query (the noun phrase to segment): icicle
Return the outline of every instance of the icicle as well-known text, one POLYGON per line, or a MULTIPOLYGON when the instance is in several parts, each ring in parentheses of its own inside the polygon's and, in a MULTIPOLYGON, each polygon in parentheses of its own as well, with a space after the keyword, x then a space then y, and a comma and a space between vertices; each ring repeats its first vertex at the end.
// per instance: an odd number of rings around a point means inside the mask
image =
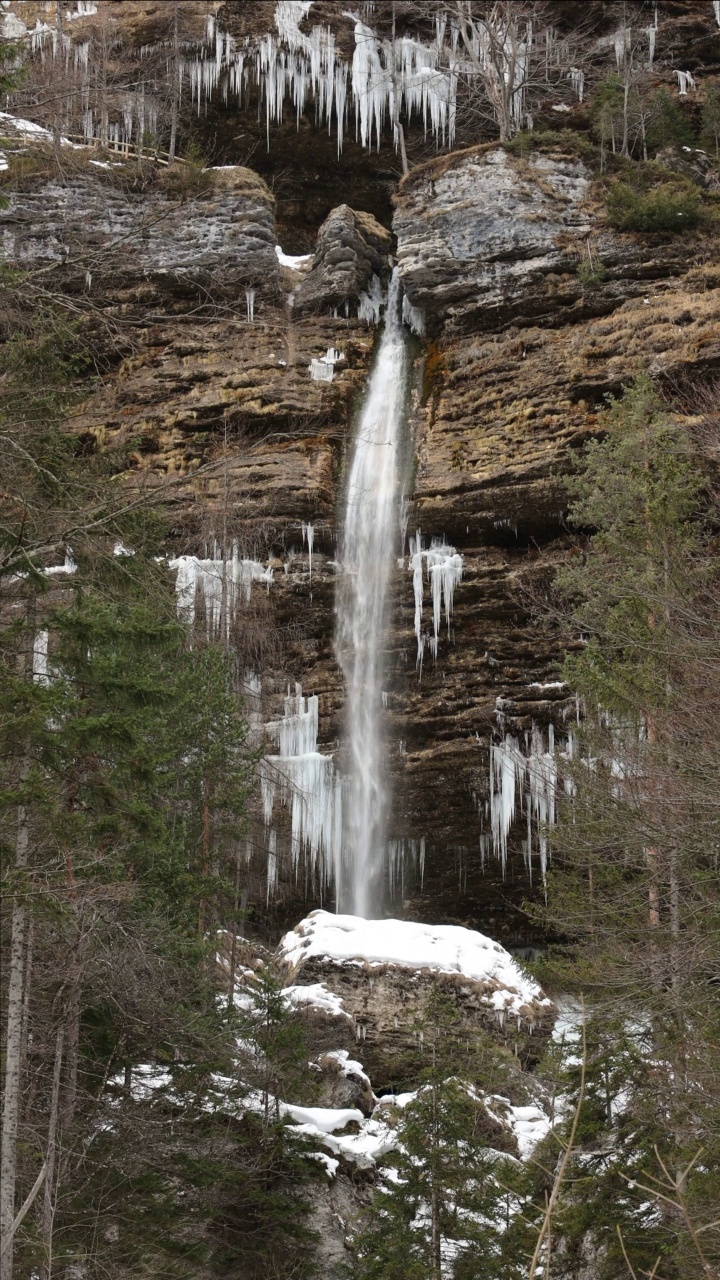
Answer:
POLYGON ((652 70, 654 61, 656 44, 657 26, 655 25, 646 29, 646 33, 648 37, 649 50, 648 53, 648 69, 652 70))
POLYGON ((583 102, 585 77, 584 72, 580 69, 572 67, 568 73, 569 78, 578 98, 579 102, 583 102))
POLYGON ((612 37, 613 41, 617 67, 620 69, 631 47, 631 28, 625 26, 621 26, 612 37))
POLYGON ((684 71, 676 70, 674 73, 678 80, 678 84, 679 96, 687 96, 688 90, 697 90, 697 83, 692 74, 688 71, 684 71))
POLYGON ((314 539, 314 526, 309 523, 300 525, 302 530, 303 545, 307 545, 308 550, 309 578, 312 579, 312 562, 314 539))
POLYGON ((421 666, 424 645, 422 633, 423 579, 423 558, 426 564, 433 603, 433 634, 429 639, 429 647, 435 660, 437 656, 443 604, 449 636, 455 587, 462 579, 463 558, 455 550, 438 539, 433 539, 429 550, 422 550, 422 535, 418 529, 415 538, 410 539, 410 559, 409 568, 413 575, 413 586, 415 605, 415 632, 418 643, 417 667, 421 666))
POLYGON ((231 559, 203 559, 193 556, 181 556, 169 562, 169 568, 176 570, 176 591, 178 616, 189 625, 194 622, 198 595, 204 600, 207 618, 208 635, 218 636, 224 614, 225 634, 229 636, 231 623, 236 616, 240 600, 249 601, 253 582, 263 582, 269 588, 273 579, 273 571, 256 561, 240 558, 235 544, 231 559))
POLYGON ((380 319, 381 308, 386 304, 379 277, 373 273, 368 291, 359 294, 358 311, 358 318, 368 324, 377 325, 380 319))
POLYGON ((409 301, 407 295, 403 295, 403 302, 402 315, 403 321, 413 332, 419 336, 425 335, 425 314, 424 309, 413 306, 409 301))
POLYGON ((313 380, 320 381, 332 382, 334 377, 334 368, 335 364, 344 359, 344 354, 333 348, 329 348, 325 356, 318 358, 313 358, 309 366, 310 375, 313 380))
POLYGON ((713 0, 713 8, 716 21, 719 28, 720 26, 720 0, 713 0))
POLYGON ((277 843, 276 831, 271 829, 268 839, 267 883, 266 901, 266 905, 269 905, 270 899, 276 889, 278 880, 277 843))
MULTIPOLYGON (((533 828, 538 831, 537 844, 542 876, 546 874, 549 849, 545 830, 555 823, 558 768, 553 724, 548 725, 548 745, 546 751, 541 730, 533 723, 529 743, 523 752, 517 738, 507 733, 500 744, 491 743, 489 780, 491 835, 493 854, 501 861, 504 875, 507 861, 507 840, 519 806, 524 804, 527 832, 524 854, 528 873, 532 872, 533 828)), ((562 759, 571 760, 575 752, 574 736, 570 733, 562 759)), ((566 778, 563 786, 567 795, 574 794, 573 778, 566 778)))
POLYGON ((255 296, 255 289, 250 288, 245 291, 247 311, 247 322, 253 324, 254 322, 255 296))
POLYGON ((309 857, 312 869, 320 868, 324 884, 337 875, 341 846, 342 820, 342 800, 340 779, 336 775, 333 759, 318 752, 317 745, 318 722, 318 696, 303 697, 301 686, 296 684, 295 693, 285 697, 283 719, 267 724, 267 732, 278 744, 279 754, 265 756, 260 765, 261 793, 265 824, 270 824, 277 795, 281 804, 291 810, 291 863, 296 870, 302 853, 309 857))

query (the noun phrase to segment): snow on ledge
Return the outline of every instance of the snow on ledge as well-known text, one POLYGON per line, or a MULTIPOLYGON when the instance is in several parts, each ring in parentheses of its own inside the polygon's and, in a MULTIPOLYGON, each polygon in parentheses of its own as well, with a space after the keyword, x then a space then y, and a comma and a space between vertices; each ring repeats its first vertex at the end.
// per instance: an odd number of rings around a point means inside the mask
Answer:
POLYGON ((331 962, 364 966, 396 966, 409 969, 424 969, 456 975, 494 987, 485 997, 487 1003, 500 1014, 519 1015, 528 1011, 528 1006, 550 1010, 554 1006, 533 979, 525 975, 513 957, 499 944, 475 931, 458 926, 425 924, 395 920, 370 920, 348 915, 336 915, 317 909, 285 935, 280 944, 279 957, 295 975, 305 961, 312 957, 331 962))

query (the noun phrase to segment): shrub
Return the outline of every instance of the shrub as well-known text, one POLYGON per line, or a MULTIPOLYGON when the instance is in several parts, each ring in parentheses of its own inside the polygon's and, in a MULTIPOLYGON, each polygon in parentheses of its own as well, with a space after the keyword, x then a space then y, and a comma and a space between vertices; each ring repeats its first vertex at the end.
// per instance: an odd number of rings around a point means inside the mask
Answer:
POLYGON ((583 286, 593 286, 602 282, 605 278, 607 273, 604 264, 599 261, 593 261, 584 259, 578 264, 577 271, 577 275, 583 286))
POLYGON ((700 193, 688 183, 662 182, 646 191, 621 181, 617 181, 610 188, 605 199, 610 226, 621 231, 679 233, 697 226, 701 218, 700 193))

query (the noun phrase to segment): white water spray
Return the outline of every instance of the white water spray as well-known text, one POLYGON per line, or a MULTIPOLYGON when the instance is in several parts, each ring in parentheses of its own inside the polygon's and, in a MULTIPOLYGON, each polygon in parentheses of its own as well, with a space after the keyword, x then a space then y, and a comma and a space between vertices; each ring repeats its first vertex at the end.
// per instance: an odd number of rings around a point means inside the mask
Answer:
POLYGON ((358 428, 349 478, 342 547, 343 579, 338 596, 336 639, 338 656, 345 676, 349 769, 343 828, 343 869, 337 888, 339 910, 367 917, 377 906, 385 860, 385 834, 388 800, 382 726, 383 646, 389 579, 396 555, 399 504, 398 463, 406 384, 406 352, 401 321, 401 288, 396 270, 390 282, 385 327, 358 428))

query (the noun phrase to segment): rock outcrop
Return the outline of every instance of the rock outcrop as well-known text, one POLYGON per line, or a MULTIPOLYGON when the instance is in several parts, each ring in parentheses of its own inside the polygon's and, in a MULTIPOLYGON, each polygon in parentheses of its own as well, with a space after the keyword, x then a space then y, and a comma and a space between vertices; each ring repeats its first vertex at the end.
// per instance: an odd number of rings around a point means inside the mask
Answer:
POLYGON ((543 1040, 551 1030, 557 1012, 553 1004, 502 947, 475 931, 449 926, 430 926, 395 920, 365 921, 359 918, 315 911, 282 939, 277 960, 285 970, 292 990, 330 991, 344 1011, 332 1019, 332 1032, 344 1044, 351 1033, 376 1090, 409 1088, 421 1069, 425 1048, 436 1031, 434 1005, 439 996, 453 1011, 453 1024, 463 1042, 480 1036, 526 1063, 537 1059, 543 1040))
MULTIPOLYGON (((311 269, 295 290, 293 301, 296 312, 344 309, 347 316, 351 309, 355 314, 362 296, 373 289, 373 276, 378 282, 387 275, 388 257, 391 246, 390 234, 371 214, 358 212, 344 204, 332 211, 319 230, 316 248, 311 269)), ((379 289, 376 284, 375 291, 379 303, 379 289)))
POLYGON ((133 281, 146 284, 141 302, 151 302, 150 284, 162 294, 182 296, 191 285, 213 289, 214 294, 245 299, 243 290, 252 289, 277 300, 279 293, 272 196, 266 184, 252 171, 237 165, 203 171, 198 194, 173 198, 159 189, 144 194, 124 188, 114 170, 125 168, 121 162, 88 160, 81 174, 71 168, 65 182, 32 183, 14 193, 9 209, 2 212, 2 241, 5 258, 23 267, 53 266, 67 288, 74 284, 105 308, 116 289, 126 291, 133 281))

